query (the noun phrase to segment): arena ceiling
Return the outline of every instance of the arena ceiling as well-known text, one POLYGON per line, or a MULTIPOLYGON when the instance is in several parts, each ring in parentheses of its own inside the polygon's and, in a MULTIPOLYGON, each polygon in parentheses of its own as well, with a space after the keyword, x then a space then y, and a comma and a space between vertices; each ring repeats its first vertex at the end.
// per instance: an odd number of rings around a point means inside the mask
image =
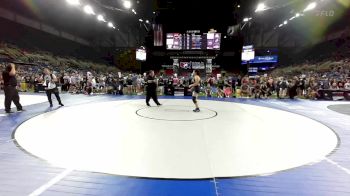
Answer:
POLYGON ((243 18, 248 17, 252 17, 256 20, 273 25, 280 22, 281 18, 286 17, 301 10, 311 1, 299 0, 219 0, 209 0, 205 1, 201 0, 157 0, 157 4, 159 9, 159 13, 156 21, 159 23, 166 24, 167 28, 172 31, 178 30, 182 31, 190 29, 197 29, 206 30, 213 28, 225 31, 228 26, 238 24, 242 22, 243 18), (267 10, 262 13, 255 13, 258 3, 263 3, 267 6, 267 10))
MULTIPOLYGON (((87 15, 80 9, 76 7, 68 5, 65 0, 1 0, 0 7, 7 9, 30 18, 36 19, 65 31, 89 40, 108 39, 112 36, 123 37, 124 45, 131 46, 136 46, 141 45, 148 30, 152 28, 151 23, 158 23, 164 25, 164 31, 169 32, 183 32, 187 30, 200 30, 204 32, 212 28, 216 29, 220 32, 225 33, 228 27, 234 25, 241 24, 244 17, 252 17, 255 27, 260 24, 263 24, 265 28, 272 29, 288 18, 304 8, 311 0, 245 0, 136 0, 131 0, 133 6, 131 7, 137 11, 136 15, 129 10, 123 9, 122 0, 79 0, 85 4, 90 4, 94 9, 96 13, 101 13, 108 21, 112 21, 120 31, 112 29, 107 27, 106 23, 98 22, 95 16, 87 15), (261 13, 255 13, 256 6, 263 1, 267 5, 268 10, 261 13), (151 24, 140 23, 138 19, 149 20, 151 24)), ((348 10, 348 0, 316 0, 325 4, 334 2, 347 8, 341 11, 348 10)), ((301 27, 307 27, 307 24, 301 27)))
POLYGON ((144 31, 144 27, 139 24, 139 18, 150 19, 153 17, 152 4, 152 0, 142 0, 133 2, 133 9, 137 10, 137 16, 132 12, 123 8, 122 0, 80 0, 82 4, 87 4, 91 5, 96 13, 102 14, 107 21, 112 21, 119 30, 108 28, 106 23, 98 22, 95 16, 85 14, 82 9, 68 4, 65 0, 1 0, 0 8, 1 7, 32 19, 38 20, 42 22, 53 26, 59 29, 73 34, 89 40, 100 39, 105 37, 109 37, 113 35, 124 34, 124 38, 128 36, 131 38, 139 37, 144 31))
POLYGON ((197 30, 209 30, 210 28, 221 29, 226 28, 228 25, 236 23, 237 18, 234 14, 238 12, 237 5, 239 5, 239 0, 219 0, 221 1, 213 0, 202 1, 200 0, 193 0, 189 1, 185 0, 158 0, 159 13, 156 22, 159 23, 164 24, 169 31, 174 31, 197 30))

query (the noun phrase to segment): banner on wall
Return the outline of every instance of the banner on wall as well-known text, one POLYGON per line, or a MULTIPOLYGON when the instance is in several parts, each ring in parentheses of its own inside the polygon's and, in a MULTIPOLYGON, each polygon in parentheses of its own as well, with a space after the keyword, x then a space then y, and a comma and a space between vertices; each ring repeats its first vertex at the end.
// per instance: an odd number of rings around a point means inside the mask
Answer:
POLYGON ((184 69, 191 69, 204 70, 206 66, 205 66, 204 62, 180 62, 179 67, 179 68, 184 69))
MULTIPOLYGON (((273 55, 269 56, 255 56, 254 59, 249 61, 250 64, 265 63, 277 63, 278 61, 278 56, 276 55, 273 55)), ((242 64, 247 64, 248 61, 242 61, 242 64)))
POLYGON ((173 65, 162 65, 162 68, 169 69, 173 69, 173 65))
POLYGON ((196 69, 197 70, 201 69, 205 69, 205 67, 204 62, 191 62, 191 65, 192 69, 196 69))
POLYGON ((180 68, 185 69, 191 69, 190 62, 180 62, 180 68))

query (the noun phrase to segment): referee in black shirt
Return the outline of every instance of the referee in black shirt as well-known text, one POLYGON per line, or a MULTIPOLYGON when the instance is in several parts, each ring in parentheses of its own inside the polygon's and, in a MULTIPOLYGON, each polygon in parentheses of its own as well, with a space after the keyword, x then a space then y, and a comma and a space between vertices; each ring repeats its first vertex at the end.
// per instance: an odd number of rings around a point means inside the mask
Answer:
POLYGON ((155 78, 155 75, 153 70, 151 70, 148 75, 147 78, 146 96, 146 102, 147 106, 150 106, 149 102, 152 97, 153 101, 158 105, 156 106, 161 106, 161 105, 158 100, 157 95, 157 82, 155 78))
POLYGON ((11 105, 12 101, 13 101, 17 108, 17 111, 23 111, 22 105, 20 104, 20 100, 18 92, 16 88, 17 84, 16 76, 15 64, 11 63, 10 64, 6 66, 5 70, 2 74, 2 75, 4 82, 5 103, 5 112, 8 113, 12 113, 11 110, 11 105))

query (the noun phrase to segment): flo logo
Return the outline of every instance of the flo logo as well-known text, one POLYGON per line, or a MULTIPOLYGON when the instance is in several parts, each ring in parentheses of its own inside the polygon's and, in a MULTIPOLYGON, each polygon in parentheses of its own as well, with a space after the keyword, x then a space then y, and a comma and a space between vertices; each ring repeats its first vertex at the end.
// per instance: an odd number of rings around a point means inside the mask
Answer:
POLYGON ((335 11, 333 10, 320 10, 322 11, 317 11, 316 14, 316 16, 325 17, 333 17, 335 15, 335 11))

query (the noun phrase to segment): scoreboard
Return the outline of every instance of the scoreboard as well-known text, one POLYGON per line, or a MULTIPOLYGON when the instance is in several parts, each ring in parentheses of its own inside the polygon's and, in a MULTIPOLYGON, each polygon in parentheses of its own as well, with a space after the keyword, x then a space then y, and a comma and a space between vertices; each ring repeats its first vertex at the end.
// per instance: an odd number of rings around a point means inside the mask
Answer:
POLYGON ((182 50, 183 47, 183 43, 182 34, 178 33, 168 33, 167 36, 166 40, 167 48, 167 49, 172 50, 182 50))
POLYGON ((194 34, 189 34, 171 33, 167 33, 166 45, 168 50, 220 50, 221 42, 221 35, 220 33, 216 33, 194 34))

